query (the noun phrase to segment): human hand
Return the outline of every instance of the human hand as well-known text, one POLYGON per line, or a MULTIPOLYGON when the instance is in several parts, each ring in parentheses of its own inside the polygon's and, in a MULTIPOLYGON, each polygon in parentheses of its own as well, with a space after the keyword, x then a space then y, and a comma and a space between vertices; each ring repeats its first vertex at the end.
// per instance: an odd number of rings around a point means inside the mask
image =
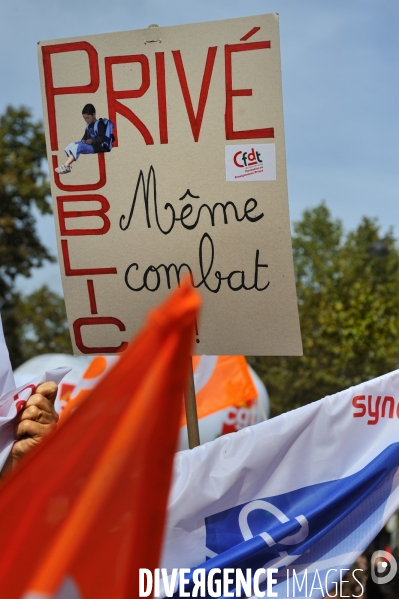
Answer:
POLYGON ((90 138, 85 140, 84 140, 86 144, 91 145, 92 143, 92 139, 90 138))
POLYGON ((54 408, 54 402, 56 398, 58 387, 56 383, 52 382, 46 382, 38 386, 35 393, 31 395, 22 411, 16 417, 14 421, 14 436, 16 440, 9 455, 1 473, 8 469, 13 469, 20 459, 25 455, 45 437, 52 433, 56 428, 59 417, 54 408))

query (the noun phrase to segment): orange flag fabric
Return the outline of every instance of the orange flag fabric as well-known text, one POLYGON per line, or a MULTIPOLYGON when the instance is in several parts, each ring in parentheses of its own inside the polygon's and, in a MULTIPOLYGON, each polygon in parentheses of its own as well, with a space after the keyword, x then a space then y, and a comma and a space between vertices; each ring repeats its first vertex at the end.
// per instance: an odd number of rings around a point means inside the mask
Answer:
MULTIPOLYGON (((196 356, 192 358, 193 362, 198 418, 203 418, 215 412, 231 406, 244 406, 256 400, 258 394, 251 377, 245 357, 233 355, 231 356, 196 356)), ((182 418, 185 425, 185 417, 183 413, 182 418)))
POLYGON ((161 307, 150 313, 146 325, 115 366, 88 396, 74 403, 74 408, 54 435, 43 442, 0 489, 0 552, 0 595, 9 599, 44 599, 57 597, 58 592, 70 599, 126 599, 138 596, 138 568, 154 569, 158 565, 173 458, 177 442, 183 394, 187 383, 189 356, 194 338, 195 318, 201 302, 187 280, 161 307))

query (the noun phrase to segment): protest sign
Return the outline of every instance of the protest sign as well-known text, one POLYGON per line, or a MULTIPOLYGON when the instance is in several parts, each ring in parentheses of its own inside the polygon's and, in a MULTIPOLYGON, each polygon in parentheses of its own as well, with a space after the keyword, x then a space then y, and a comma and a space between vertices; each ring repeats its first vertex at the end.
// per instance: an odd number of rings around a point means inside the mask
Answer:
MULTIPOLYGON (((147 29, 40 42, 38 49, 49 165, 62 276, 74 353, 93 354, 119 353, 126 349, 129 337, 139 328, 145 315, 187 272, 203 298, 203 312, 197 325, 196 354, 300 355, 302 351, 294 279, 288 209, 280 68, 278 16, 274 14, 205 23, 147 29), (76 156, 71 172, 58 174, 54 170, 65 162, 64 147, 87 137, 81 109, 89 103, 95 106, 97 119, 108 118, 115 125, 112 151, 76 156)), ((84 152, 93 152, 90 139, 84 152)))

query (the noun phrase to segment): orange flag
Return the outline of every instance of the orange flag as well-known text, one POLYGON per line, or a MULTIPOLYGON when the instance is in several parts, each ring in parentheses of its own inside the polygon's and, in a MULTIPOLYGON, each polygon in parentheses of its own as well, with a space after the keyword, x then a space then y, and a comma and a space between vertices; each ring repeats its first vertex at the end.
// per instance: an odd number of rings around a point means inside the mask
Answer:
MULTIPOLYGON (((199 420, 213 413, 231 406, 246 406, 255 402, 258 394, 250 374, 247 362, 244 356, 230 355, 232 356, 196 356, 192 358, 193 362, 197 408, 197 413, 199 420)), ((185 414, 182 414, 183 423, 186 423, 185 414)))
POLYGON ((161 307, 150 313, 146 325, 122 357, 89 396, 76 403, 56 434, 42 443, 1 488, 0 497, 0 581, 1 597, 9 599, 42 599, 56 597, 59 591, 69 599, 126 599, 138 596, 138 568, 155 569, 158 564, 174 453, 177 441, 182 397, 187 381, 189 356, 194 336, 194 320, 201 300, 186 281, 161 307))

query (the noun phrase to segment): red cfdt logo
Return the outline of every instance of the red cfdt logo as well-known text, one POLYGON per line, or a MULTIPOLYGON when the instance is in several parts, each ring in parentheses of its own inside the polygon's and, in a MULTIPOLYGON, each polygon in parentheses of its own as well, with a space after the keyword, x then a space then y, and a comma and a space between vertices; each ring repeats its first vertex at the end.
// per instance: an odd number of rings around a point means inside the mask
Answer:
POLYGON ((250 152, 245 152, 239 151, 234 154, 233 159, 234 163, 237 167, 242 168, 252 166, 256 166, 263 163, 260 152, 256 151, 252 148, 250 152))

